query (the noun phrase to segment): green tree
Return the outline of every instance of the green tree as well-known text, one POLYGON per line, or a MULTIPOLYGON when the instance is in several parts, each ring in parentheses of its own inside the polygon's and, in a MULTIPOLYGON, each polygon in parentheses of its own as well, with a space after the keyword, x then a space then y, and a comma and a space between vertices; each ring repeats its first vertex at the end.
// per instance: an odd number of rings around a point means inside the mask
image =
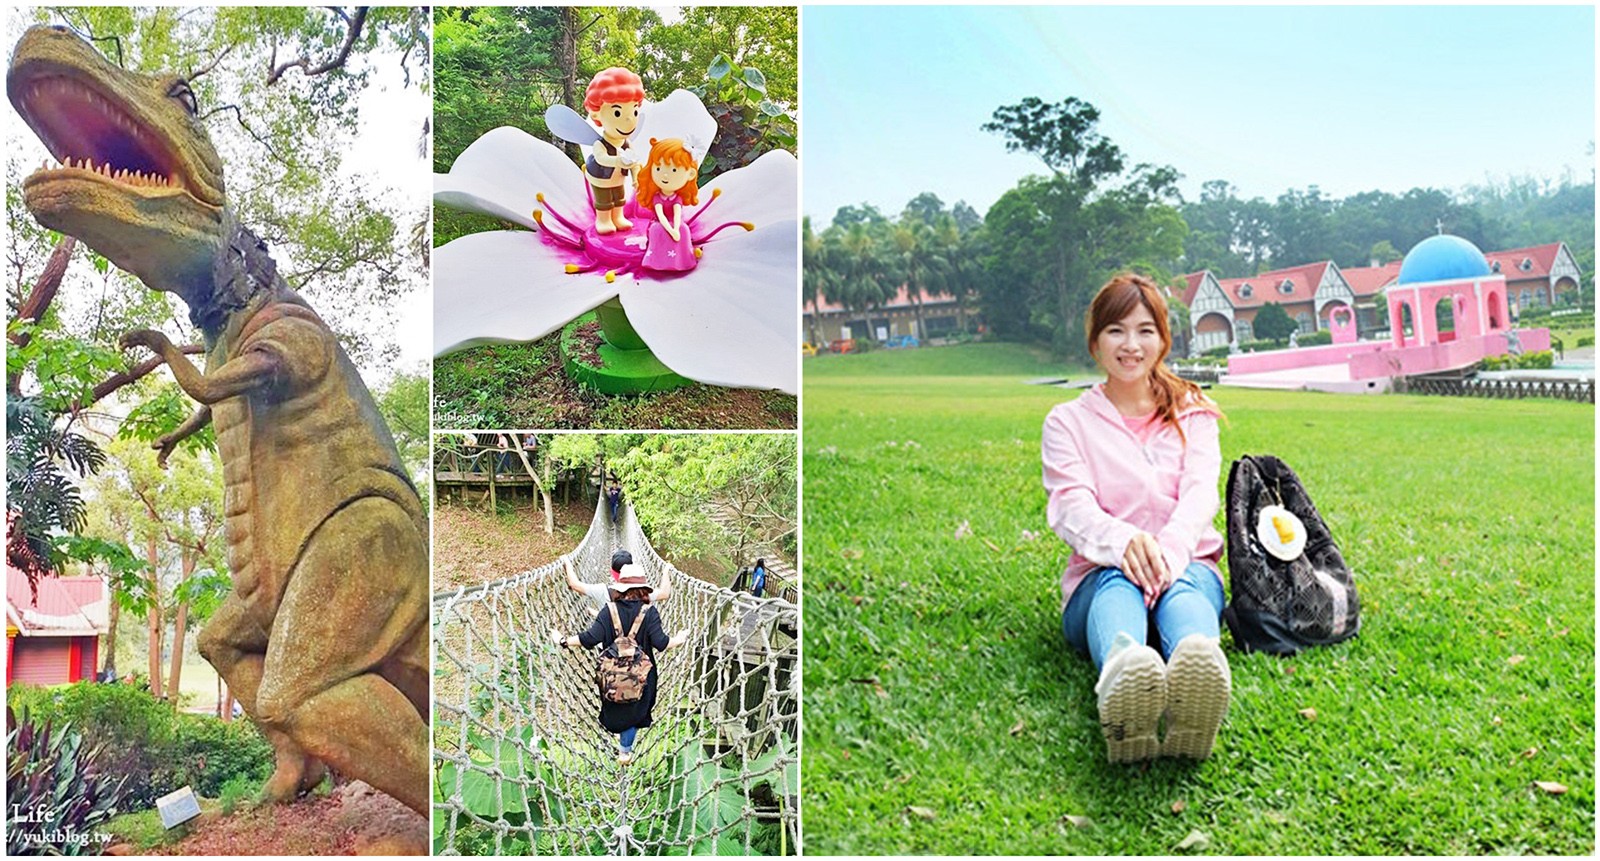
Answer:
POLYGON ((618 454, 608 454, 608 465, 620 478, 631 505, 655 547, 668 556, 721 558, 730 572, 750 559, 748 554, 758 547, 777 547, 792 554, 797 524, 796 446, 792 434, 650 435, 618 454))
POLYGON ((126 437, 107 441, 107 466, 91 482, 96 508, 89 534, 119 543, 145 548, 145 564, 139 578, 125 577, 111 582, 113 595, 121 609, 146 615, 148 634, 148 669, 152 694, 157 697, 169 696, 176 705, 187 626, 208 616, 227 589, 221 465, 213 453, 176 450, 165 467, 159 466, 145 441, 126 437), (160 664, 168 619, 172 625, 172 664, 164 677, 160 664))
POLYGON ((1070 97, 1052 106, 1032 96, 1015 105, 1000 107, 982 128, 1005 137, 1007 151, 1026 151, 1038 157, 1052 172, 1047 179, 1028 178, 1003 196, 987 216, 989 257, 999 268, 989 283, 999 294, 984 310, 994 324, 1048 331, 1056 351, 1086 357, 1079 325, 1095 290, 1114 271, 1131 267, 1165 280, 1163 270, 1179 259, 1187 229, 1175 208, 1177 174, 1172 168, 1141 164, 1127 170, 1121 150, 1097 130, 1099 111, 1090 103, 1070 97), (1016 291, 1023 291, 1027 320, 1019 319, 1016 291))
POLYGON ((927 339, 923 310, 924 295, 932 296, 943 292, 949 278, 951 267, 933 227, 916 217, 907 215, 889 229, 886 248, 894 270, 903 281, 915 313, 918 339, 927 339))
POLYGON ((430 379, 426 366, 395 374, 382 388, 374 392, 375 401, 395 441, 398 452, 425 504, 429 503, 430 483, 427 479, 430 416, 429 409, 429 393, 430 379))
POLYGON ((1279 341, 1287 339, 1290 335, 1298 330, 1298 325, 1278 303, 1269 302, 1257 312, 1253 320, 1253 330, 1257 338, 1267 340, 1279 341))

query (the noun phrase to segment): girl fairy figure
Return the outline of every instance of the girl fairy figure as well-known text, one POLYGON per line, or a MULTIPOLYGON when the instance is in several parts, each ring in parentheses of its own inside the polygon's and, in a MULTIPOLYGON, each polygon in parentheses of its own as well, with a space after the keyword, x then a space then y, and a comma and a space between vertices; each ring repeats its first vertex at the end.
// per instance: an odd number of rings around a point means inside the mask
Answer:
POLYGON ((641 266, 658 271, 686 271, 695 268, 697 253, 691 242, 690 232, 683 224, 683 208, 698 203, 697 162, 682 140, 673 138, 659 140, 652 138, 646 164, 638 179, 637 201, 640 209, 652 215, 647 231, 646 252, 641 266))

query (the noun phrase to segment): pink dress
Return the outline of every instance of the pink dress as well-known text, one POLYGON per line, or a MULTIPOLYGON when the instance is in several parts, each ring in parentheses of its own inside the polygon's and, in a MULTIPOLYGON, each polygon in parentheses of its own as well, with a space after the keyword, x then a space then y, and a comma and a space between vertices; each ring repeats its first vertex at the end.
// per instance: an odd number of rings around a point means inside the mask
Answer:
MULTIPOLYGON (((675 242, 657 217, 653 206, 648 209, 648 220, 646 251, 642 264, 645 268, 658 271, 686 271, 694 268, 696 264, 689 228, 686 223, 680 227, 680 239, 675 242)), ((676 194, 656 196, 655 204, 660 206, 668 221, 673 221, 680 208, 679 200, 676 194)))

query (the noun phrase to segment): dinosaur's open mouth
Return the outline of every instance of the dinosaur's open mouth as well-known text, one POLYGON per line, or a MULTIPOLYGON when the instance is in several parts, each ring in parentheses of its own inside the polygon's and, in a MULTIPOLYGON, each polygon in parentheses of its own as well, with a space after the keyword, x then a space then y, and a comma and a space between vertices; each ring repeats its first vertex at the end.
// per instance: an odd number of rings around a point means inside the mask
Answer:
POLYGON ((115 183, 145 190, 168 188, 194 194, 185 179, 181 161, 161 138, 149 131, 119 105, 82 81, 62 75, 47 75, 25 83, 17 91, 17 108, 60 165, 46 165, 29 179, 75 178, 84 171, 115 183))

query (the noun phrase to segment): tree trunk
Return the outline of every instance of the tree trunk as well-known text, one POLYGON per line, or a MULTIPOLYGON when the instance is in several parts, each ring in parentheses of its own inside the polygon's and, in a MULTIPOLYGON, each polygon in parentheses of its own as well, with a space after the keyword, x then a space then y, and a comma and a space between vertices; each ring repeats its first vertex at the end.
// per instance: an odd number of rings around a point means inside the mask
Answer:
POLYGON ((498 509, 496 483, 495 478, 497 466, 497 452, 491 450, 488 454, 489 468, 489 490, 490 514, 498 514, 498 509))
MULTIPOLYGON (((186 628, 187 601, 180 601, 177 606, 174 630, 173 651, 170 662, 170 680, 167 686, 174 709, 178 708, 181 690, 180 686, 186 628)), ((190 578, 195 566, 194 552, 186 549, 182 555, 182 572, 179 587, 190 578)))
POLYGON ((107 647, 104 651, 105 656, 101 670, 114 680, 117 676, 116 665, 116 649, 118 626, 120 618, 120 607, 114 595, 108 590, 109 607, 108 612, 108 628, 106 638, 107 647))
POLYGON ((550 488, 550 484, 552 477, 551 472, 550 459, 547 454, 545 465, 545 473, 544 480, 539 489, 543 501, 544 517, 544 529, 546 534, 553 534, 553 517, 552 494, 550 488))
MULTIPOLYGON (((41 320, 56 296, 76 244, 76 239, 70 236, 62 236, 53 249, 44 269, 17 310, 17 320, 26 319, 37 321, 41 320)), ((21 374, 14 376, 7 374, 7 393, 13 396, 20 396, 21 374)), ((27 346, 32 337, 25 333, 14 333, 9 335, 10 340, 19 347, 27 346)))
MULTIPOLYGON (((560 73, 562 93, 562 104, 578 109, 577 82, 578 61, 577 40, 578 32, 577 11, 574 7, 566 6, 559 10, 560 22, 558 40, 555 57, 560 73)), ((564 146, 570 157, 582 158, 582 149, 576 144, 568 142, 564 146)))
POLYGON ((159 596, 159 578, 157 573, 158 555, 157 539, 153 535, 147 541, 147 559, 150 565, 148 622, 149 648, 148 666, 149 678, 148 682, 151 695, 158 699, 162 698, 162 670, 160 661, 162 648, 163 634, 159 596))

